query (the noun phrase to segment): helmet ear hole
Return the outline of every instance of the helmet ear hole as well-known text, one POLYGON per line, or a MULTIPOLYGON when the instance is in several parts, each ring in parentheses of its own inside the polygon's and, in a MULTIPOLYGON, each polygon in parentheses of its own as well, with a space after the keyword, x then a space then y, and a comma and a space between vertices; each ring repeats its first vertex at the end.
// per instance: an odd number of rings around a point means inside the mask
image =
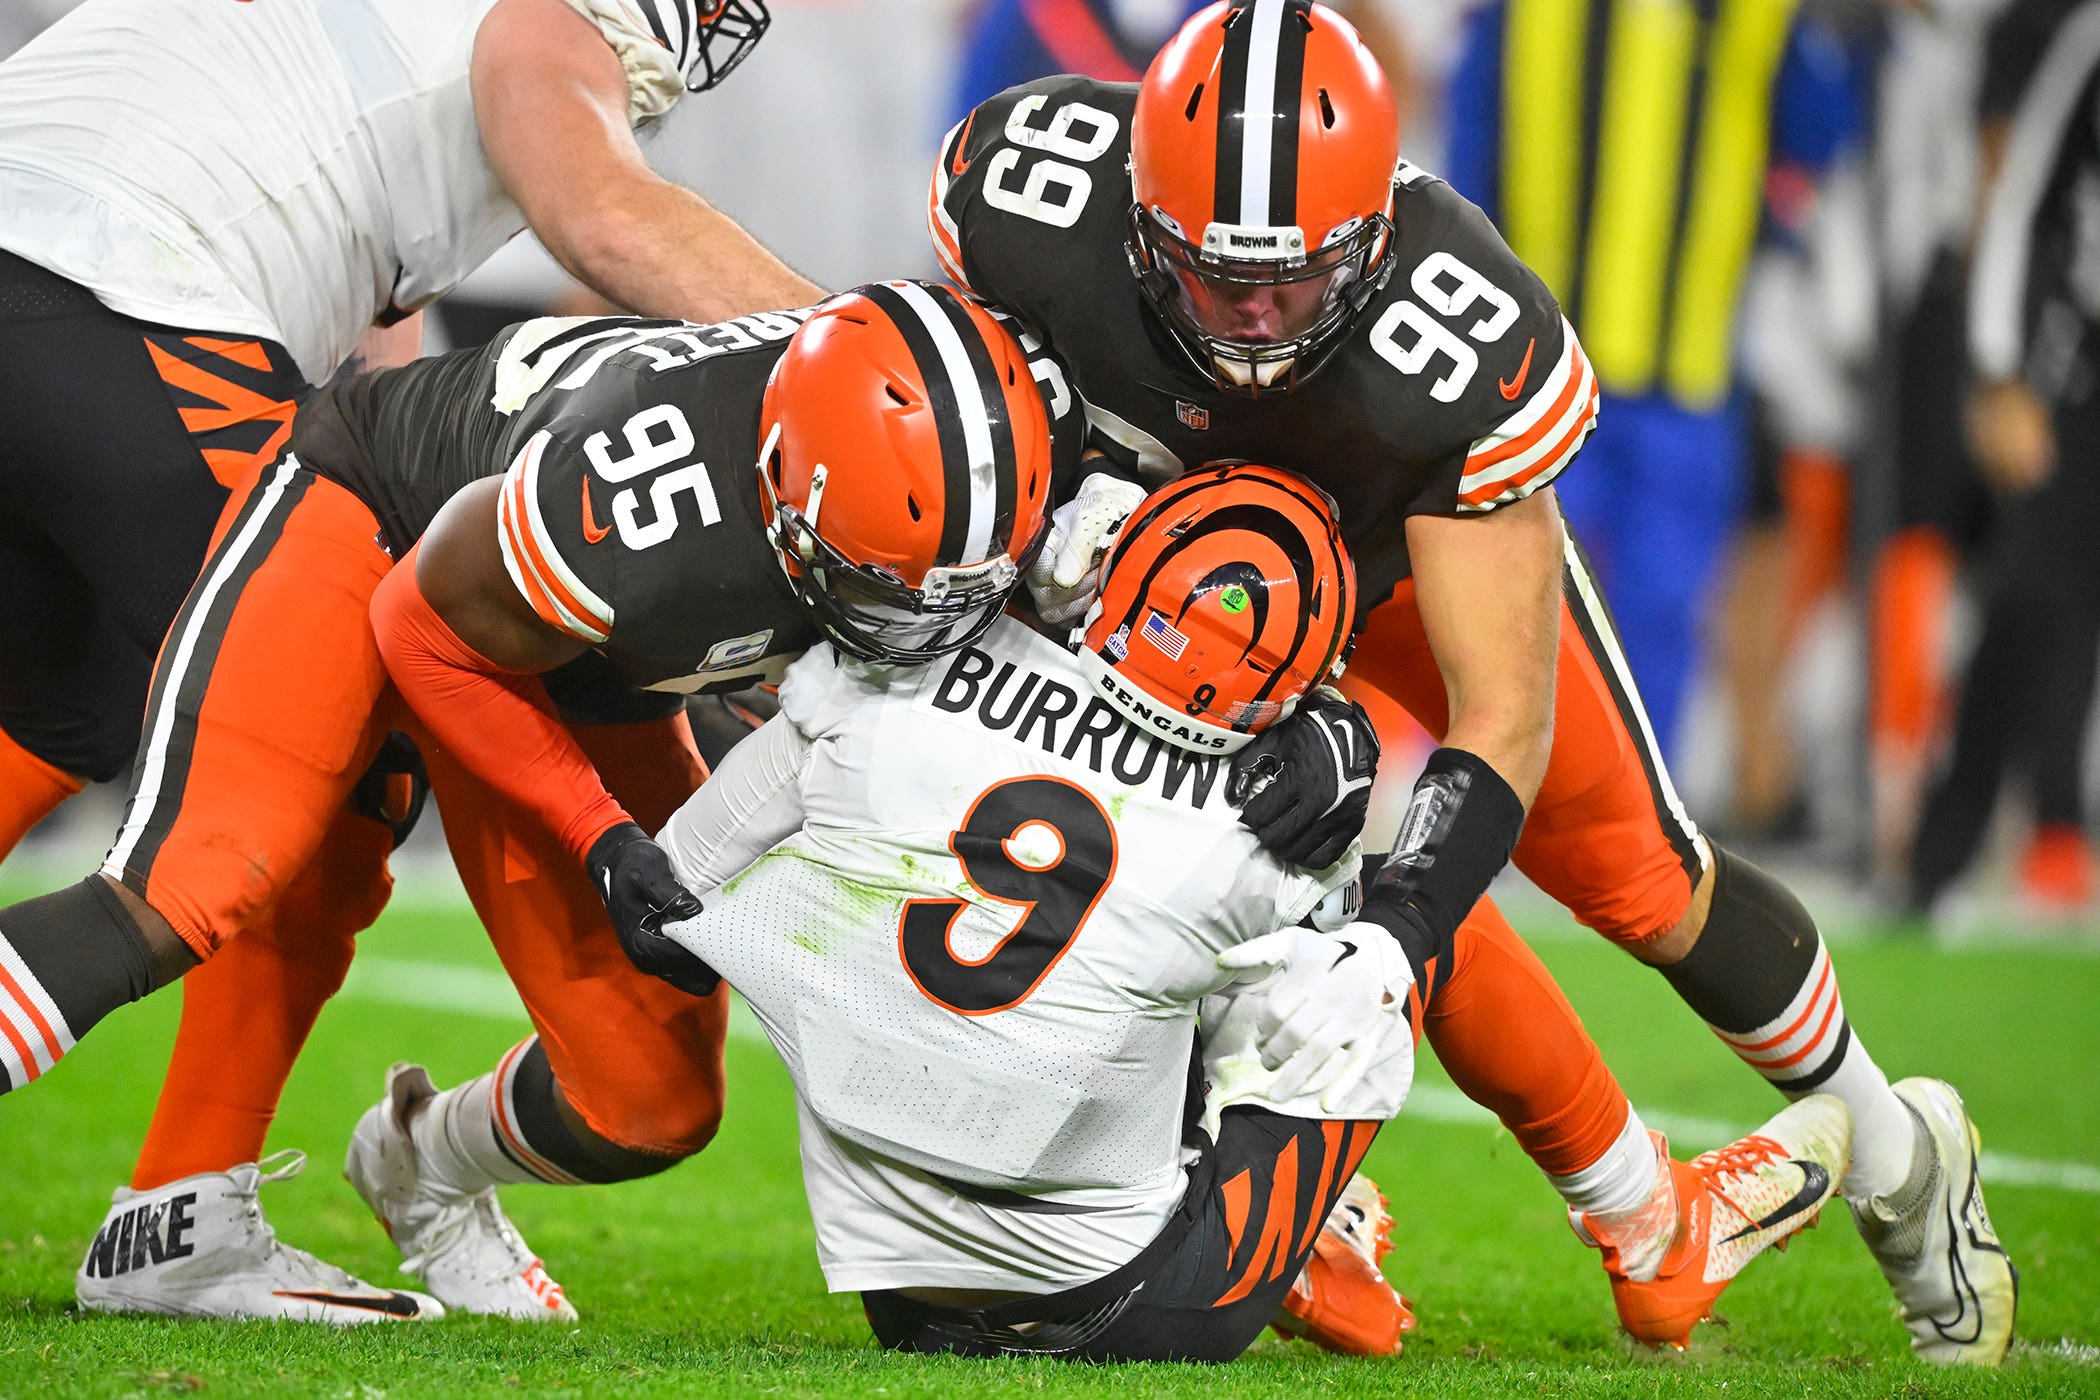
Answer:
POLYGON ((776 494, 783 490, 784 466, 783 452, 777 446, 770 455, 768 462, 768 474, 776 494))
POLYGON ((1331 130, 1335 125, 1336 119, 1333 107, 1327 90, 1323 88, 1318 91, 1317 96, 1321 111, 1324 127, 1331 130))
POLYGON ((891 399, 900 406, 909 406, 910 400, 892 383, 886 383, 884 387, 886 392, 891 399))
POLYGON ((1195 120, 1200 102, 1206 85, 1199 83, 1191 91, 1185 111, 1185 119, 1191 123, 1195 120))
POLYGON ((907 493, 907 506, 909 514, 914 522, 920 522, 923 518, 923 512, 914 495, 907 493))

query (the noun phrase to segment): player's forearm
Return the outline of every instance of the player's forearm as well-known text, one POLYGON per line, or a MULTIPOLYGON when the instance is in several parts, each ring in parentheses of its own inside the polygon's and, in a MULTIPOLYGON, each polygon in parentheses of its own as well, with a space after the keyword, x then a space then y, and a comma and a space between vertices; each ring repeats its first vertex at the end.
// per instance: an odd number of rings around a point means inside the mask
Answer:
POLYGON ((1481 704, 1454 710, 1443 746, 1471 753, 1489 765, 1506 782, 1527 811, 1538 791, 1550 758, 1552 739, 1552 689, 1549 681, 1542 696, 1520 697, 1516 703, 1481 704))
POLYGON ((460 639, 432 607, 416 581, 417 555, 414 550, 376 589, 371 607, 375 638, 396 687, 434 738, 459 762, 505 798, 539 817, 581 861, 600 834, 631 818, 609 794, 576 740, 558 719, 537 676, 507 671, 460 639))
POLYGON ((584 215, 540 233, 545 244, 571 274, 613 302, 641 314, 713 322, 751 312, 806 306, 823 297, 824 290, 791 270, 734 221, 693 192, 650 175, 636 175, 609 191, 584 215))

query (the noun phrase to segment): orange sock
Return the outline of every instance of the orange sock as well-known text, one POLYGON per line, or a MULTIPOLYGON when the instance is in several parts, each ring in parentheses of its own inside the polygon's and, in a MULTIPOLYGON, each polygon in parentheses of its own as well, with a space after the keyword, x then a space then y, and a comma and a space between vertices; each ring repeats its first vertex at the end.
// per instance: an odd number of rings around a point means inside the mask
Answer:
POLYGON ((386 826, 346 812, 338 816, 312 862, 262 917, 226 942, 217 954, 184 978, 182 1016, 167 1076, 131 1184, 142 1191, 200 1172, 219 1171, 259 1158, 286 1081, 323 1004, 340 986, 353 956, 355 935, 378 918, 392 887, 386 863, 393 839, 386 826))
POLYGON ((1941 688, 1938 674, 1939 642, 1955 573, 1953 550, 1936 530, 1918 525, 1896 533, 1883 548, 1873 580, 1873 672, 1871 728, 1878 750, 1915 754, 1924 748, 1937 725, 1941 708, 1941 688))
POLYGON ((25 834, 54 809, 81 789, 84 782, 24 750, 13 738, 0 729, 0 860, 4 860, 25 834))
POLYGON ((1628 1122, 1629 1102, 1569 1003, 1532 951, 1517 937, 1489 899, 1482 899, 1457 931, 1450 971, 1432 969, 1427 1005, 1427 1034, 1441 1064, 1468 1098, 1494 1112, 1536 1164, 1549 1175, 1564 1176, 1595 1164, 1613 1146, 1628 1122))
POLYGON ((1795 448, 1780 463, 1780 482, 1791 564, 1785 627, 1789 640, 1820 601, 1843 582, 1850 505, 1848 468, 1840 457, 1817 449, 1795 448))

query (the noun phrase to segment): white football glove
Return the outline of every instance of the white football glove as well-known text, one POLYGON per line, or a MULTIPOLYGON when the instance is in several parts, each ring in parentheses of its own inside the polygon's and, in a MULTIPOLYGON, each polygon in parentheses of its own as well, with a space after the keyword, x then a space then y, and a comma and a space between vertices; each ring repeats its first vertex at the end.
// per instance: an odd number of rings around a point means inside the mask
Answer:
POLYGON ((1315 1099, 1323 1112, 1369 1117, 1396 1114, 1412 1083, 1413 1039, 1406 1018, 1407 994, 1414 978, 1403 953, 1387 931, 1374 924, 1354 923, 1332 934, 1291 927, 1228 949, 1215 960, 1222 971, 1269 974, 1234 998, 1252 1000, 1253 1027, 1263 1066, 1274 1073, 1263 1096, 1280 1105, 1298 1099, 1315 1099))
POLYGON ((1042 547, 1029 569, 1025 580, 1043 621, 1055 626, 1070 625, 1083 617, 1096 596, 1100 562, 1114 544, 1123 522, 1147 493, 1143 487, 1100 471, 1084 477, 1074 498, 1053 512, 1042 547))

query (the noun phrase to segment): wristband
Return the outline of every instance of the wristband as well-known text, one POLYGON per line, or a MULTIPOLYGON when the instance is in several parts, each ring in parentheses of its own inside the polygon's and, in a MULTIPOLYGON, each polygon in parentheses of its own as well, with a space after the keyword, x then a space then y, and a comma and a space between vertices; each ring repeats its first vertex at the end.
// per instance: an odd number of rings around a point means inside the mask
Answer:
POLYGON ((1444 747, 1433 752, 1414 788, 1394 850, 1372 883, 1361 917, 1389 925, 1402 905, 1414 912, 1440 948, 1449 946, 1459 925, 1509 859, 1524 824, 1525 808, 1513 789, 1489 763, 1468 751, 1444 747))

